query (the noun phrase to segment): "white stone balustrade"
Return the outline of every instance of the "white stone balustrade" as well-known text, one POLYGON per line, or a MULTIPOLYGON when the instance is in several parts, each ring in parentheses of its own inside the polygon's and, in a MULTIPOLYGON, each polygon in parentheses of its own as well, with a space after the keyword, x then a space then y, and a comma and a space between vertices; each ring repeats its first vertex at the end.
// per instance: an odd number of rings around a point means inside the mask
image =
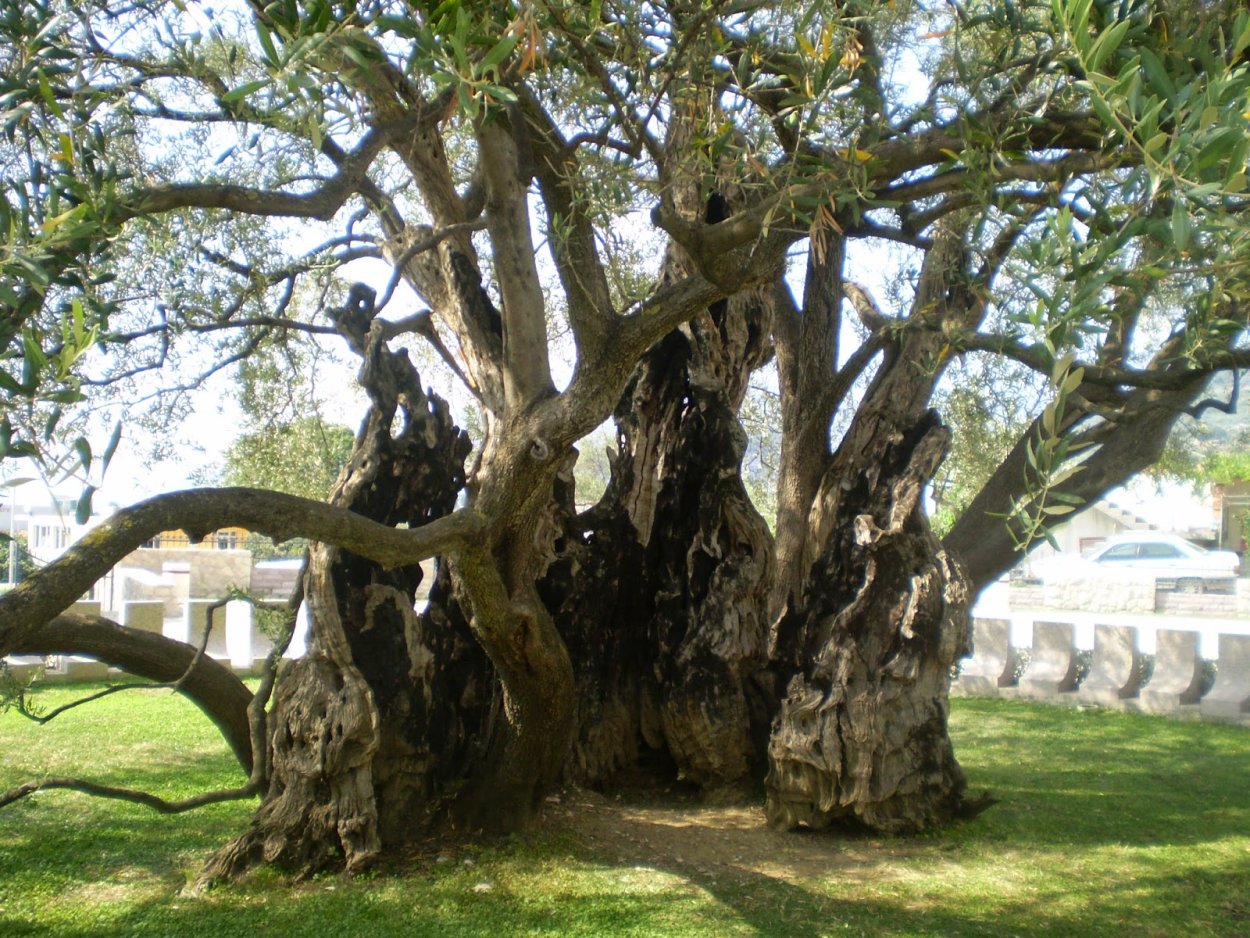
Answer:
POLYGON ((1007 619, 989 618, 975 618, 973 622, 973 656, 961 662, 958 680, 952 683, 951 694, 959 696, 993 696, 998 694, 999 689, 1013 684, 1017 657, 1010 643, 1010 623, 1007 619))
POLYGON ((1078 696, 1081 701, 1110 707, 1124 700, 1137 697, 1143 681, 1142 656, 1136 646, 1136 631, 1126 626, 1096 625, 1093 652, 1089 672, 1079 686, 1078 696))
POLYGON ((1197 718, 1238 722, 1250 727, 1250 615, 1232 614, 1232 602, 1244 603, 1250 591, 1241 580, 1235 596, 1223 597, 1224 615, 1139 611, 1110 611, 1021 608, 1015 601, 1020 588, 988 590, 973 610, 974 655, 961 663, 961 677, 952 684, 952 695, 1010 695, 1072 705, 1096 705, 1197 718), (985 680, 985 676, 1027 649, 1031 659, 1016 688, 985 680), (1089 672, 1076 684, 1077 664, 1088 654, 1089 672), (1009 622, 1007 648, 993 637, 1002 633, 1003 621, 1009 622), (1154 667, 1147 672, 1146 661, 1152 656, 1154 667))
POLYGON ((1221 634, 1219 638, 1219 654, 1215 681, 1209 692, 1200 701, 1201 714, 1205 717, 1221 720, 1237 720, 1250 716, 1250 636, 1221 634))
POLYGON ((136 630, 158 634, 163 633, 166 608, 166 604, 160 600, 123 601, 121 624, 136 630))
MULTIPOLYGON (((960 676, 952 685, 952 695, 979 696, 1010 695, 1055 702, 1109 706, 1163 714, 1196 714, 1205 719, 1242 722, 1250 727, 1250 615, 1220 618, 1137 612, 1022 610, 984 604, 973 616, 974 653, 961 663, 960 676), (1077 687, 1078 653, 1092 651, 1089 672, 1077 687), (1017 686, 1012 685, 1021 649, 1029 648, 1030 661, 1017 686), (1204 660, 1215 664, 1216 678, 1207 693, 1203 694, 1204 660), (1154 655, 1153 673, 1143 684, 1143 658, 1154 655)), ((238 671, 252 671, 273 645, 257 628, 255 611, 249 603, 232 602, 218 610, 208 648, 209 655, 228 661, 238 671)), ((164 618, 164 602, 126 602, 122 610, 123 623, 131 627, 181 637, 198 640, 203 634, 209 600, 187 600, 176 619, 164 618)), ((55 660, 45 676, 49 679, 98 679, 104 677, 105 666, 93 661, 66 657, 55 660)), ((285 654, 297 658, 305 652, 307 612, 301 607, 296 636, 285 654)), ((79 603, 71 611, 99 614, 99 604, 79 603)), ((20 661, 24 669, 38 662, 20 661)), ((1249 595, 1239 586, 1238 596, 1249 595)))
MULTIPOLYGON (((45 676, 68 681, 94 681, 107 679, 108 665, 89 658, 78 656, 59 655, 49 658, 45 676)), ((102 608, 100 601, 84 601, 74 602, 66 611, 66 613, 91 616, 101 616, 102 608)))
POLYGON ((229 658, 226 608, 217 600, 208 600, 192 599, 186 604, 184 613, 187 623, 188 642, 197 648, 202 644, 209 622, 209 611, 215 604, 218 608, 212 612, 212 626, 204 652, 211 657, 221 659, 229 658))
POLYGON ((1199 636, 1196 632, 1173 629, 1159 629, 1156 633, 1156 647, 1153 674, 1138 695, 1137 707, 1145 712, 1158 713, 1174 713, 1197 704, 1201 695, 1203 677, 1202 660, 1199 654, 1199 636))
POLYGON ((1077 648, 1074 635, 1074 626, 1070 623, 1046 621, 1038 621, 1033 623, 1033 639, 1028 666, 1020 678, 1017 690, 1019 696, 1027 698, 1050 698, 1075 690, 1077 679, 1077 648))

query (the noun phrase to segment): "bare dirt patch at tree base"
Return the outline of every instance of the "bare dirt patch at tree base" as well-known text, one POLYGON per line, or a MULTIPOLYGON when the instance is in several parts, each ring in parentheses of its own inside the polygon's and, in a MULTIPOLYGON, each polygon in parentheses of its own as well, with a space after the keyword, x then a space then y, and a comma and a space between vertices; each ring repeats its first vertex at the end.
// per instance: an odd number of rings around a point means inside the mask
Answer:
POLYGON ((888 850, 880 838, 823 832, 774 830, 766 824, 761 800, 742 798, 730 804, 702 804, 671 792, 660 798, 629 792, 609 796, 574 787, 550 798, 540 824, 545 830, 565 832, 584 845, 586 851, 607 862, 651 866, 701 877, 756 879, 762 877, 794 884, 830 877, 862 879, 892 876, 896 865, 913 849, 904 842, 890 839, 888 850))

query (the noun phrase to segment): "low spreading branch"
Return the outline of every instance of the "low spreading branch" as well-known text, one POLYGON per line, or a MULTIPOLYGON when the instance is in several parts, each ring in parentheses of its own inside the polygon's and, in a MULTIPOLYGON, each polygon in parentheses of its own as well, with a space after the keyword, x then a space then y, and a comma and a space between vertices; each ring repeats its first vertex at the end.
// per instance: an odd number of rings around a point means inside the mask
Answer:
POLYGON ((256 746, 249 729, 248 708, 255 698, 247 686, 226 666, 188 644, 159 634, 123 627, 105 617, 63 613, 15 642, 11 650, 14 654, 49 655, 78 654, 90 657, 134 675, 176 690, 201 709, 219 729, 245 771, 252 771, 256 763, 256 746))
POLYGON ((392 528, 342 508, 287 494, 251 488, 191 489, 158 496, 123 510, 89 533, 57 560, 43 568, 0 599, 0 655, 7 652, 69 606, 127 554, 163 531, 182 528, 194 542, 223 526, 240 526, 280 542, 295 537, 304 537, 345 548, 389 568, 415 563, 439 553, 455 552, 481 537, 487 523, 477 512, 467 508, 415 529, 392 528))
POLYGON ((0 809, 42 790, 64 789, 76 791, 98 797, 121 800, 149 807, 163 814, 177 814, 214 804, 251 798, 259 794, 259 788, 251 782, 239 788, 210 791, 183 800, 171 801, 141 790, 105 785, 74 777, 54 776, 40 780, 27 782, 0 794, 0 809))

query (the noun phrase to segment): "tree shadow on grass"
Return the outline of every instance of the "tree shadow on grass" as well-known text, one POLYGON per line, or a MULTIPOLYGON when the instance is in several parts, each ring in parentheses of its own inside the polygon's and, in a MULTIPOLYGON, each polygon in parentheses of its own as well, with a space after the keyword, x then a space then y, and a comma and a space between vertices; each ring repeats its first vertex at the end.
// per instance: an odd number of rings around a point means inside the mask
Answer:
MULTIPOLYGON (((244 825, 256 805, 255 799, 220 804, 177 815, 162 815, 142 805, 111 799, 97 798, 67 790, 45 790, 0 809, 0 891, 14 894, 34 888, 70 895, 121 875, 144 876, 181 887, 185 879, 184 864, 188 855, 205 855, 244 825)), ((246 781, 237 767, 233 774, 218 754, 170 753, 160 763, 128 768, 116 766, 92 775, 89 759, 80 774, 95 781, 153 792, 170 800, 188 797, 201 791, 239 786, 246 781)), ((40 778, 39 774, 18 769, 19 778, 6 771, 0 787, 40 778)))
MULTIPOLYGON (((971 785, 991 788, 1003 801, 975 821, 920 837, 887 839, 768 831, 758 805, 721 808, 573 794, 551 810, 551 830, 485 852, 480 875, 496 879, 491 891, 475 892, 479 873, 439 874, 430 858, 403 873, 350 882, 331 877, 300 887, 272 877, 191 899, 177 895, 189 870, 246 823, 250 802, 168 819, 141 808, 56 792, 19 811, 0 812, 0 933, 7 935, 225 935, 248 931, 266 935, 595 935, 1093 935, 1250 934, 1250 850, 1220 840, 1250 834, 1250 809, 1244 796, 1250 735, 1236 728, 1174 724, 1118 714, 1090 715, 1000 704, 966 708, 956 742, 969 757, 971 785), (121 870, 156 881, 157 886, 111 902, 104 895, 121 870), (12 901, 42 876, 50 902, 68 907, 60 917, 12 901), (1211 843, 1209 858, 1192 848, 1211 843), (1107 860, 1106 849, 1125 852, 1107 860)), ((218 758, 205 755, 132 773, 130 780, 155 787, 169 776, 213 778, 218 758)))
MULTIPOLYGON (((675 814, 631 812, 627 807, 616 824, 619 834, 608 853, 617 864, 648 864, 685 878, 729 906, 760 935, 892 934, 907 935, 1117 935, 1124 933, 1172 935, 1177 923, 1192 921, 1194 934, 1244 935, 1250 933, 1250 901, 1244 898, 1244 884, 1250 881, 1250 850, 1200 869, 1160 870, 1156 863, 1143 876, 1126 863, 1123 879, 1083 878, 1075 871, 1057 886, 1053 875, 1035 889, 1026 882, 990 895, 914 887, 917 875, 940 881, 944 869, 957 880, 967 869, 954 841, 943 838, 881 838, 806 832, 780 833, 741 823, 726 836, 723 827, 710 848, 696 849, 693 840, 701 834, 675 814), (690 834, 690 849, 678 846, 682 830, 690 834), (1148 927, 1154 921, 1168 923, 1159 931, 1148 927), (1214 899, 1214 907, 1203 910, 1202 900, 1214 899)), ((1002 857, 1001 863, 1029 865, 1029 857, 1002 857)), ((589 853, 573 854, 583 862, 605 848, 592 846, 589 853)))
MULTIPOLYGON (((935 936, 1098 936, 1199 934, 1217 936, 1244 936, 1250 923, 1250 904, 1239 898, 1250 870, 1244 861, 1201 873, 1164 872, 1108 886, 1069 884, 1060 895, 1046 890, 971 906, 957 894, 925 898, 882 895, 875 887, 900 872, 881 862, 860 867, 861 850, 830 851, 832 861, 824 875, 807 881, 728 864, 713 868, 702 861, 644 856, 648 843, 671 836, 662 824, 635 819, 624 822, 639 851, 605 856, 602 846, 563 842, 562 851, 548 851, 543 862, 594 872, 603 886, 591 889, 575 884, 565 893, 546 884, 538 901, 526 888, 533 878, 498 886, 485 894, 473 890, 473 876, 454 874, 441 880, 422 873, 352 882, 326 878, 307 886, 231 887, 202 898, 152 901, 131 908, 114 919, 42 930, 40 934, 70 938, 106 936, 217 936, 247 932, 274 938, 327 935, 414 936, 581 936, 746 935, 806 938, 828 935, 935 936), (865 886, 835 894, 828 885, 851 875, 865 886), (1194 899, 1203 895, 1227 898, 1196 908, 1194 899)), ((534 857, 533 842, 501 850, 483 863, 485 877, 503 866, 534 857)))

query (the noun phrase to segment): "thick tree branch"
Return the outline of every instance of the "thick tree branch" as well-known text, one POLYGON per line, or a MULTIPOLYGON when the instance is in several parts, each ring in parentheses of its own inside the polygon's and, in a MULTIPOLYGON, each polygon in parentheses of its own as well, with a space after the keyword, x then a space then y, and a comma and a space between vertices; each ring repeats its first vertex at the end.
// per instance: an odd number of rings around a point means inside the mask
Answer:
POLYGON ((661 337, 726 295, 723 289, 696 274, 664 284, 630 313, 620 319, 607 342, 579 357, 573 377, 567 389, 540 409, 536 416, 535 433, 555 447, 570 446, 596 428, 616 404, 641 354, 661 337))
POLYGON ((486 219, 502 302, 504 386, 505 405, 516 414, 538 399, 554 394, 547 348, 545 300, 535 261, 527 197, 529 177, 522 169, 522 148, 526 146, 524 120, 518 112, 511 128, 501 118, 481 124, 477 132, 486 189, 486 219))
POLYGON ((205 713, 220 730, 245 771, 253 769, 253 748, 247 712, 254 695, 231 670, 190 645, 156 634, 123 627, 105 618, 63 613, 14 643, 10 653, 47 655, 58 654, 79 654, 91 657, 132 674, 168 685, 173 684, 205 713))
MULTIPOLYGON (((466 360, 471 389, 488 411, 503 408, 502 345, 501 316, 484 288, 470 232, 458 226, 477 219, 481 209, 469 210, 456 191, 451 164, 438 124, 449 102, 440 100, 422 108, 413 133, 394 143, 393 149, 411 173, 431 218, 432 226, 403 227, 403 221, 380 191, 366 189, 364 194, 373 204, 390 208, 383 219, 394 245, 392 257, 401 255, 409 241, 422 239, 436 231, 455 231, 438 242, 436 256, 417 255, 404 266, 405 275, 416 290, 454 332, 466 360)), ((379 108, 390 109, 395 105, 383 98, 374 100, 379 108)))
MULTIPOLYGON (((1186 384, 1165 392, 1137 391, 1113 424, 1101 423, 1085 435, 1098 447, 1080 461, 1080 469, 1049 491, 1077 497, 1087 506, 1127 478, 1158 461, 1176 420, 1209 380, 1209 375, 1189 374, 1186 384)), ((1021 556, 1015 537, 1005 517, 1019 498, 1028 497, 1031 475, 1027 452, 1030 442, 1037 438, 1039 424, 1036 420, 1020 438, 941 543, 957 554, 966 566, 974 593, 1012 567, 1021 556)))
MULTIPOLYGON (((1119 153, 1074 153, 1051 159, 1030 159, 1004 164, 995 164, 988 175, 995 184, 1022 182, 1048 183, 1083 173, 1090 173, 1112 168, 1123 163, 1124 155, 1119 153)), ((882 199, 897 201, 913 201, 961 191, 980 178, 985 170, 958 168, 929 176, 895 183, 878 190, 882 199)))
POLYGON ((359 193, 369 167, 384 148, 412 127, 412 120, 398 120, 372 129, 355 149, 339 165, 339 171, 318 188, 308 193, 289 193, 228 184, 200 183, 177 183, 153 187, 132 193, 119 214, 119 222, 140 216, 193 208, 225 209, 251 215, 276 216, 330 220, 351 197, 359 193))
MULTIPOLYGON (((774 286, 774 337, 781 405, 781 435, 776 496, 775 550, 777 573, 770 595, 770 618, 775 617, 791 595, 797 595, 806 574, 804 556, 809 544, 808 515, 829 461, 829 426, 844 390, 858 373, 853 361, 841 370, 837 368, 844 293, 845 240, 832 232, 820 257, 810 250, 801 311, 783 277, 774 286)), ((862 355, 872 342, 863 343, 856 355, 862 355)))
POLYGON ((123 557, 162 531, 181 528, 195 541, 220 527, 237 525, 280 541, 300 536, 345 548, 389 568, 418 562, 439 553, 454 552, 480 539, 487 523, 477 512, 467 508, 415 529, 391 528, 342 508, 277 492, 248 488, 190 489, 158 496, 121 511, 96 528, 65 553, 0 598, 0 655, 9 653, 12 646, 26 641, 44 624, 70 606, 123 557))
POLYGON ((874 332, 884 330, 893 325, 898 326, 902 325, 883 313, 875 299, 867 288, 853 281, 846 281, 843 286, 844 294, 865 327, 874 332))
POLYGON ((548 219, 548 242, 567 301, 567 314, 579 349, 589 349, 603 341, 612 310, 611 295, 603 264, 598 252, 593 224, 587 212, 583 194, 578 191, 576 145, 565 141, 557 125, 531 95, 524 99, 526 119, 538 129, 530 137, 535 152, 536 172, 548 219))
MULTIPOLYGON (((1124 368, 1077 361, 1073 366, 1085 369, 1082 384, 1108 388, 1128 387, 1147 390, 1172 391, 1187 387, 1195 376, 1208 375, 1220 370, 1250 367, 1250 349, 1226 348, 1207 352, 1199 362, 1178 367, 1168 367, 1168 359, 1180 366, 1182 361, 1177 355, 1177 342, 1168 342, 1161 360, 1157 355, 1150 367, 1143 369, 1124 368)), ((1027 345, 1012 337, 994 334, 966 333, 958 336, 956 340, 961 351, 989 353, 1007 358, 1025 366, 1039 374, 1049 377, 1054 367, 1054 359, 1043 346, 1027 345)))

